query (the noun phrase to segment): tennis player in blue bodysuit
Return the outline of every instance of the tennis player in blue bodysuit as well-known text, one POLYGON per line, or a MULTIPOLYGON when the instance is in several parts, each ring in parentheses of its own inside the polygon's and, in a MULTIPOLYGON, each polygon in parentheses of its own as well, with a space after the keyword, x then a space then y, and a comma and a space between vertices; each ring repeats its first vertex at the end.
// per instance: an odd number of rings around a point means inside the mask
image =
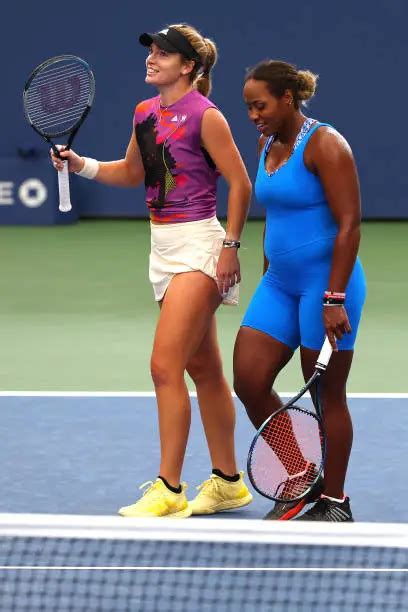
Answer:
POLYGON ((299 71, 289 63, 277 61, 264 61, 248 72, 245 82, 244 95, 250 118, 260 131, 259 164, 255 188, 257 200, 267 208, 264 242, 264 275, 246 311, 236 342, 234 354, 234 387, 256 428, 282 404, 272 387, 277 376, 299 346, 304 379, 310 378, 326 333, 331 342, 334 352, 322 385, 323 414, 327 436, 327 456, 324 474, 308 497, 300 502, 277 503, 265 518, 272 520, 288 520, 294 518, 308 502, 316 502, 300 519, 342 522, 353 520, 349 498, 344 495, 344 484, 352 442, 352 425, 346 401, 346 384, 353 356, 354 345, 365 297, 365 281, 363 269, 357 255, 360 237, 360 197, 357 173, 351 150, 344 138, 331 126, 306 117, 301 111, 302 103, 314 96, 317 76, 308 71, 299 71))

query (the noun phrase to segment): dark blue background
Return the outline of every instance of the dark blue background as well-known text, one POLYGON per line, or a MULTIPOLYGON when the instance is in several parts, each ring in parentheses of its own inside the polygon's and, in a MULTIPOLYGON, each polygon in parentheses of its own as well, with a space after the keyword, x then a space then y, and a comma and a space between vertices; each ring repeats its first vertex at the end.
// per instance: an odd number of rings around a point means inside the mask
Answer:
MULTIPOLYGON (((335 3, 321 0, 282 2, 162 2, 146 3, 121 0, 113 3, 83 2, 56 3, 45 0, 40 2, 14 2, 3 7, 0 46, 4 76, 1 98, 1 124, 0 157, 14 157, 19 147, 46 147, 25 122, 22 112, 21 92, 26 78, 34 67, 50 56, 68 52, 82 56, 92 65, 96 79, 96 96, 94 108, 79 134, 75 146, 79 153, 103 160, 117 159, 124 155, 131 132, 133 111, 136 102, 155 93, 144 82, 144 50, 137 42, 139 33, 158 29, 167 24, 188 21, 217 42, 220 56, 214 75, 213 99, 227 117, 252 178, 255 174, 257 133, 247 119, 242 97, 242 83, 246 68, 267 57, 291 61, 320 75, 317 95, 307 111, 312 116, 331 123, 347 138, 353 148, 360 172, 365 217, 407 217, 406 195, 408 184, 406 161, 407 124, 404 115, 408 90, 406 66, 408 10, 406 0, 346 1, 335 3)), ((135 191, 109 188, 74 177, 71 181, 74 197, 81 215, 131 216, 145 215, 144 194, 142 186, 135 191)), ((220 190, 220 213, 225 211, 225 185, 220 190)), ((263 211, 253 203, 252 212, 259 215, 263 211)), ((9 180, 3 169, 0 180, 9 180)))

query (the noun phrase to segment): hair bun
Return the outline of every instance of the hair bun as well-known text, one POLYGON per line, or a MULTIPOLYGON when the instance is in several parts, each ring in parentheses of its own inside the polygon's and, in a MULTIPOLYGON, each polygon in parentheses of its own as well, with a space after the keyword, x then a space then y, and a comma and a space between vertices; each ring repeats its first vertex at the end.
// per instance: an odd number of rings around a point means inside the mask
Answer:
POLYGON ((301 101, 306 101, 312 98, 315 93, 317 84, 318 77, 319 76, 308 70, 299 70, 297 73, 298 89, 297 96, 301 101))

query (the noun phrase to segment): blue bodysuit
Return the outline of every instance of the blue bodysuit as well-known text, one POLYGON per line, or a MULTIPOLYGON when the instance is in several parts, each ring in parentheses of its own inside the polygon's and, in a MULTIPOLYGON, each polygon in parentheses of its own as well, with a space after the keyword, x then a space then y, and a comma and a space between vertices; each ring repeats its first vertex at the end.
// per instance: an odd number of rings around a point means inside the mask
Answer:
MULTIPOLYGON (((265 254, 269 262, 269 267, 258 286, 245 314, 242 325, 262 331, 295 350, 299 345, 319 351, 323 343, 325 333, 322 316, 322 300, 324 291, 328 289, 334 243, 338 228, 327 201, 319 177, 309 171, 304 162, 304 150, 311 135, 320 127, 328 124, 313 122, 307 119, 300 133, 291 156, 285 164, 269 175, 265 168, 266 157, 274 137, 267 140, 260 156, 255 188, 256 199, 266 208, 266 226, 264 246, 265 254)), ((347 285, 345 306, 352 330, 337 343, 340 351, 353 349, 365 297, 365 279, 363 269, 358 258, 347 285)))

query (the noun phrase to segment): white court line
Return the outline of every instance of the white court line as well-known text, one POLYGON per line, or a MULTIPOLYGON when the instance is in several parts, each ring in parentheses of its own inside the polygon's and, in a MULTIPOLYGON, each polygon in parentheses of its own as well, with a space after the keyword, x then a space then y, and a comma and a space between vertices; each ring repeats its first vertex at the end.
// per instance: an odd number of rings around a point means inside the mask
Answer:
POLYGON ((0 513, 0 537, 68 539, 74 539, 142 542, 149 541, 187 542, 219 544, 240 542, 251 544, 297 546, 302 545, 346 547, 356 547, 390 549, 396 548, 408 552, 408 524, 392 523, 348 523, 300 522, 286 521, 282 522, 242 519, 199 518, 184 522, 173 519, 122 518, 115 516, 99 515, 69 515, 6 513, 0 513))
MULTIPOLYGON (((26 391, 6 390, 0 392, 0 397, 42 397, 46 398, 50 397, 83 398, 155 398, 155 392, 151 391, 58 391, 26 391)), ((348 398, 357 399, 408 399, 408 393, 370 393, 347 393, 348 398)), ((286 398, 294 397, 298 391, 288 392, 278 392, 280 396, 286 398)), ((197 397, 196 391, 189 391, 190 397, 197 397)), ((232 393, 232 397, 236 397, 236 393, 232 393)), ((310 397, 307 393, 304 397, 310 397)))

